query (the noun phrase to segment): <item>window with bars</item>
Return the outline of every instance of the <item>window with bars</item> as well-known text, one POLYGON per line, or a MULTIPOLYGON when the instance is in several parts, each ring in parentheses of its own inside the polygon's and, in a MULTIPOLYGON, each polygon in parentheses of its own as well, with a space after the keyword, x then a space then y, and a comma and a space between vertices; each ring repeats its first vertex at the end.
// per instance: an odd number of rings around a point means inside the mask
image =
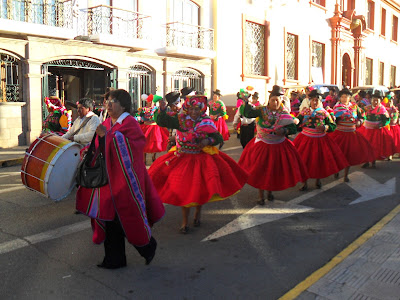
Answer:
POLYGON ((391 66, 390 75, 390 85, 391 87, 395 87, 396 85, 396 66, 391 65, 393 66, 391 66))
POLYGON ((244 59, 244 73, 248 75, 254 75, 265 76, 265 26, 263 25, 248 21, 246 21, 245 24, 244 59))
POLYGON ((379 65, 379 85, 384 85, 384 62, 380 62, 379 65))
POLYGON ((324 60, 324 44, 314 41, 312 41, 312 67, 314 67, 323 68, 324 60))
POLYGON ((324 82, 323 76, 324 72, 324 63, 325 45, 321 43, 314 41, 312 41, 311 58, 311 77, 314 82, 316 82, 320 83, 324 82))
POLYGON ((368 7, 366 23, 368 29, 374 30, 374 23, 375 7, 375 3, 372 1, 368 1, 368 7))
POLYGON ((397 42, 398 32, 398 17, 394 15, 393 14, 392 27, 392 40, 397 42))
POLYGON ((21 101, 20 92, 19 78, 20 68, 19 60, 11 55, 5 54, 0 53, 0 102, 14 102, 21 101))
POLYGON ((173 91, 177 91, 179 92, 182 88, 187 87, 193 87, 195 91, 200 93, 203 94, 204 92, 204 76, 198 72, 194 70, 190 69, 181 69, 183 70, 179 70, 172 75, 172 89, 173 91))
POLYGON ((373 66, 373 60, 369 58, 366 58, 366 65, 365 80, 365 84, 368 85, 372 85, 373 66))
POLYGON ((286 46, 286 75, 287 79, 292 80, 297 80, 298 78, 298 67, 297 69, 298 63, 298 36, 293 34, 288 33, 287 35, 286 46))
POLYGON ((386 9, 382 8, 381 13, 381 35, 385 36, 386 34, 386 9))
POLYGON ((133 110, 137 110, 140 106, 141 107, 145 106, 145 103, 141 103, 141 95, 146 94, 148 95, 152 93, 153 79, 153 73, 150 68, 143 64, 136 64, 130 67, 129 72, 129 92, 132 98, 133 110))

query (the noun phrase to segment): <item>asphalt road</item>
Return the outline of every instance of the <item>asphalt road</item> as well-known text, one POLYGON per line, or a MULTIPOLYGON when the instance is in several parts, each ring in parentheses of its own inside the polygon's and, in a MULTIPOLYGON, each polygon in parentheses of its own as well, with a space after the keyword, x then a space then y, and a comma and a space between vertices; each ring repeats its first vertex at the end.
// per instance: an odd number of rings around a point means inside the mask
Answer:
MULTIPOLYGON (((240 193, 227 200, 204 205, 201 228, 191 228, 190 234, 184 235, 178 233, 181 217, 181 209, 167 205, 165 218, 154 226, 153 233, 159 244, 156 256, 151 265, 147 266, 134 248, 127 244, 128 267, 118 270, 106 270, 95 267, 103 258, 103 245, 92 245, 90 223, 87 217, 74 214, 74 193, 65 199, 56 203, 24 188, 21 184, 18 167, 0 168, 0 276, 1 280, 0 299, 244 299, 277 299, 323 265, 384 216, 399 203, 399 182, 400 158, 390 162, 378 162, 376 170, 355 167, 350 170, 353 174, 352 186, 332 177, 322 180, 324 191, 316 191, 311 180, 309 192, 301 192, 294 188, 275 193, 276 203, 267 203, 266 207, 256 207, 257 190, 247 185, 240 193), (358 199, 361 203, 349 204, 358 199)), ((242 148, 234 135, 224 146, 225 152, 238 161, 242 148)))

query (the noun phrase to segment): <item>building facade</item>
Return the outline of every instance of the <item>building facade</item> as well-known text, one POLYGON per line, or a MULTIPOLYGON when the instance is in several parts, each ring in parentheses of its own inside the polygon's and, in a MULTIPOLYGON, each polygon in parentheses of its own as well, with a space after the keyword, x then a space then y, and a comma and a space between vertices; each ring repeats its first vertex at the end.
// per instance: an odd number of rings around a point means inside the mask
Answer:
POLYGON ((324 83, 342 86, 377 85, 396 86, 400 84, 398 69, 400 65, 400 48, 398 42, 398 19, 400 15, 400 1, 382 0, 246 0, 241 1, 219 0, 215 1, 214 14, 215 46, 216 55, 213 66, 213 85, 217 86, 224 95, 223 99, 231 109, 236 103, 236 94, 240 88, 251 86, 260 93, 260 98, 263 102, 274 84, 285 86, 316 84, 324 83))
POLYGON ((210 1, 170 0, 103 0, 99 1, 75 0, 6 0, 0 2, 0 46, 1 68, 0 103, 0 147, 10 147, 18 145, 28 145, 41 133, 42 121, 46 114, 44 98, 48 96, 58 96, 66 103, 70 102, 74 103, 82 97, 90 97, 100 104, 106 87, 124 88, 132 95, 134 109, 142 106, 140 95, 144 93, 163 95, 173 90, 179 90, 186 86, 194 86, 197 91, 209 94, 211 90, 211 75, 212 59, 215 54, 213 47, 214 42, 210 16, 210 1))
POLYGON ((46 114, 43 98, 54 95, 66 102, 76 102, 79 98, 88 97, 100 102, 106 88, 110 86, 128 90, 132 96, 134 109, 141 106, 140 95, 145 92, 163 96, 170 91, 192 86, 209 97, 216 88, 220 89, 230 117, 235 113, 237 91, 251 85, 260 95, 261 102, 265 102, 273 85, 289 86, 327 83, 353 87, 366 84, 393 86, 399 85, 400 48, 398 44, 398 20, 400 16, 400 2, 392 0, 2 0, 0 6, 0 147, 10 147, 18 145, 29 145, 41 132, 42 121, 46 114))

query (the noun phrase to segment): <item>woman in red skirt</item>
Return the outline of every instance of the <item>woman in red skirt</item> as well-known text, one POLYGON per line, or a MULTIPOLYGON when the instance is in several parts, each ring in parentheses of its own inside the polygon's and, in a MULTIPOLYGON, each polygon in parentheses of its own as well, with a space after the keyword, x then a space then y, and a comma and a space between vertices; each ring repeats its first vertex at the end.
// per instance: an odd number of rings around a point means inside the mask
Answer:
POLYGON ((144 149, 144 160, 146 164, 146 153, 153 153, 152 158, 153 162, 155 161, 157 152, 162 152, 166 150, 168 144, 169 132, 167 128, 164 128, 157 125, 154 119, 154 114, 158 107, 154 105, 163 97, 156 95, 150 94, 146 100, 146 107, 139 108, 140 117, 142 122, 140 126, 146 139, 146 143, 144 149))
MULTIPOLYGON (((387 109, 390 119, 390 128, 389 132, 393 140, 395 147, 395 153, 400 153, 400 135, 399 116, 399 112, 398 108, 394 106, 393 101, 393 97, 391 97, 388 101, 387 105, 387 109)), ((391 161, 392 157, 392 156, 388 157, 391 161)))
MULTIPOLYGON (((330 133, 330 137, 335 141, 344 154, 350 166, 358 165, 370 161, 374 156, 372 147, 362 134, 361 134, 355 129, 363 124, 364 118, 363 111, 354 103, 350 102, 350 98, 352 94, 349 89, 345 88, 340 91, 338 96, 340 101, 334 106, 334 115, 336 119, 337 128, 334 132, 330 133)), ((344 182, 349 182, 348 174, 350 167, 345 167, 344 182)), ((339 173, 334 176, 338 177, 339 173)))
POLYGON ((285 135, 296 133, 297 130, 292 117, 282 104, 283 89, 277 85, 271 92, 267 106, 252 107, 248 102, 240 107, 240 113, 248 118, 259 118, 256 127, 257 131, 256 136, 246 145, 238 163, 249 172, 248 184, 258 189, 260 198, 257 203, 261 205, 265 205, 264 190, 268 191, 267 199, 270 201, 275 200, 272 191, 280 191, 294 186, 299 182, 305 182, 308 178, 307 170, 298 152, 292 142, 285 137, 285 135))
POLYGON ((202 205, 209 202, 226 199, 239 191, 247 181, 247 173, 230 157, 213 146, 220 144, 223 140, 221 135, 217 130, 212 120, 206 115, 207 105, 207 97, 200 95, 186 97, 182 110, 177 116, 171 116, 167 114, 165 101, 160 101, 160 111, 157 117, 157 123, 161 126, 177 129, 176 138, 176 145, 166 154, 158 158, 149 169, 149 174, 163 202, 169 204, 182 207, 183 222, 179 232, 187 233, 189 229, 188 224, 188 219, 191 207, 195 206, 194 227, 200 226, 200 217, 202 205))
MULTIPOLYGON (((371 105, 365 106, 366 120, 363 126, 359 128, 359 132, 364 135, 371 145, 374 151, 374 158, 371 162, 372 162, 372 168, 376 168, 375 161, 380 159, 384 159, 391 156, 396 152, 394 143, 392 138, 387 127, 389 127, 390 118, 388 113, 386 109, 381 102, 383 97, 380 91, 376 91, 372 96, 371 105)), ((365 167, 369 167, 369 161, 362 166, 365 167)))
MULTIPOLYGON (((306 166, 310 178, 316 178, 316 188, 321 188, 321 179, 337 173, 341 170, 349 166, 345 156, 338 145, 325 133, 335 131, 336 125, 331 116, 322 106, 321 95, 318 90, 315 89, 309 93, 310 104, 310 108, 304 108, 297 117, 299 120, 299 126, 302 130, 293 142, 301 156, 306 166)), ((307 190, 307 181, 299 190, 303 191, 307 190)))
POLYGON ((213 121, 217 129, 221 134, 223 138, 223 141, 229 140, 230 134, 226 123, 226 119, 228 119, 228 117, 225 104, 220 99, 222 95, 219 89, 216 89, 213 93, 213 97, 211 101, 209 103, 209 113, 210 117, 213 121))

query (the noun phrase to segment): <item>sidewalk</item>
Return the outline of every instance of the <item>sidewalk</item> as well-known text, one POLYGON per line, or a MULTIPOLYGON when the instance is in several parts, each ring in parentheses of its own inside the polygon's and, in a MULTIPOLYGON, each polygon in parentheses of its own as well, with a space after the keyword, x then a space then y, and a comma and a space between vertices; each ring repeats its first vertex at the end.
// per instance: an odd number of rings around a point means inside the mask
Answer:
POLYGON ((323 267, 316 271, 290 291, 279 299, 288 299, 309 300, 313 299, 324 300, 341 300, 345 299, 360 300, 400 300, 400 205, 399 205, 380 221, 362 235, 323 267))
POLYGON ((25 150, 29 147, 27 146, 16 146, 18 147, 8 148, 0 148, 0 168, 5 167, 7 167, 17 165, 21 165, 25 154, 25 150))

